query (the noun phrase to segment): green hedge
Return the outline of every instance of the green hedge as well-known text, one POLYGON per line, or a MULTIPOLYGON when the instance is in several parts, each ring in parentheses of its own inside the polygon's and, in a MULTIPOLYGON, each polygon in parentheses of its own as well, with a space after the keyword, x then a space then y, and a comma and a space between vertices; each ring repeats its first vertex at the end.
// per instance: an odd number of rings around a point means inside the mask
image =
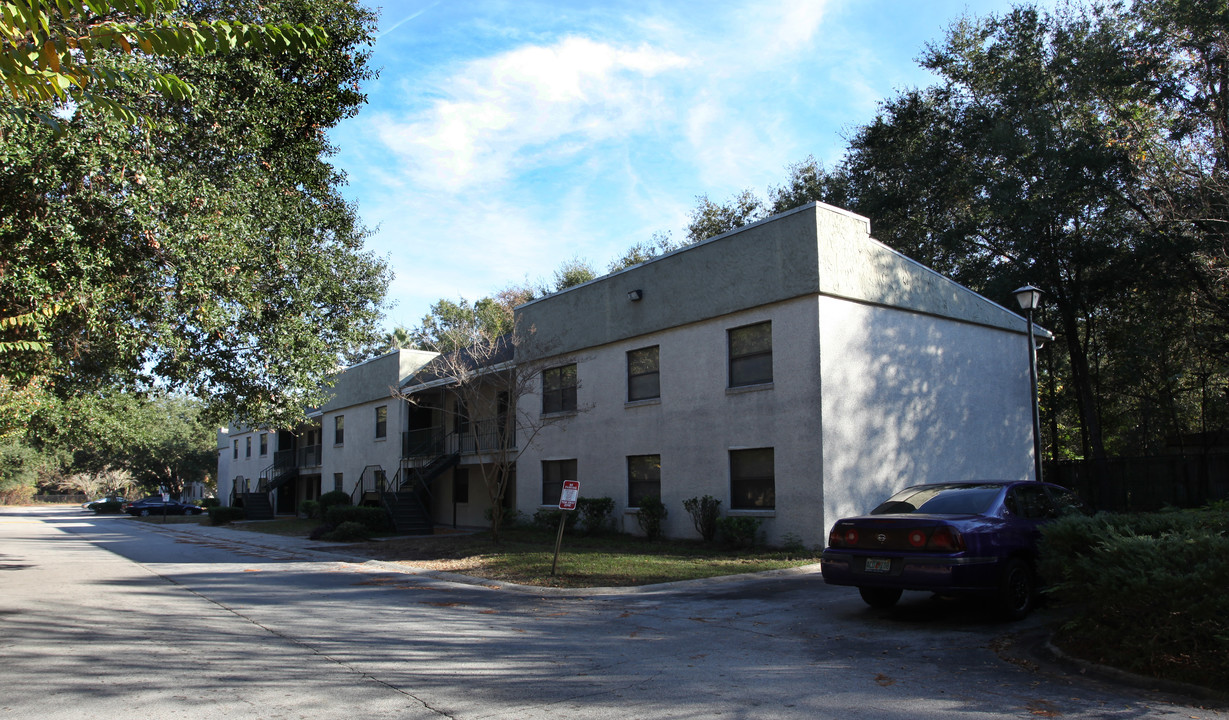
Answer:
POLYGON ((360 523, 371 532, 383 532, 392 529, 391 522, 387 511, 381 508, 341 505, 333 505, 327 509, 325 519, 328 524, 335 527, 339 527, 344 523, 351 522, 360 523))
POLYGON ((1075 656, 1142 674, 1229 691, 1229 541, 1229 512, 1184 511, 1179 512, 1063 518, 1044 527, 1038 567, 1041 576, 1051 582, 1050 595, 1074 611, 1073 619, 1060 628, 1054 641, 1075 656))
POLYGON ((209 507, 208 512, 211 525, 224 525, 236 521, 246 519, 246 511, 243 507, 220 506, 218 507, 209 507))

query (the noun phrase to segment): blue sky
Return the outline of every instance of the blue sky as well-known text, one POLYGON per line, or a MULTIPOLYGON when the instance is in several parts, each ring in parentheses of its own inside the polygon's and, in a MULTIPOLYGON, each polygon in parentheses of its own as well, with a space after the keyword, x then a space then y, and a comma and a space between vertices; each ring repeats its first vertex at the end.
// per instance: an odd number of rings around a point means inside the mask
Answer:
POLYGON ((350 178, 345 192, 372 233, 367 248, 390 261, 395 273, 385 326, 414 326, 439 298, 474 300, 511 285, 547 281, 562 262, 579 257, 602 271, 629 247, 660 232, 681 240, 700 194, 721 202, 747 187, 762 196, 786 179, 788 165, 812 156, 829 165, 839 161, 851 131, 874 118, 878 102, 905 88, 928 85, 933 79, 915 62, 928 42, 941 42, 948 27, 962 16, 1004 12, 1011 3, 997 0, 833 0, 678 2, 662 0, 581 3, 522 0, 407 1, 382 3, 378 37, 370 62, 381 74, 365 86, 369 105, 330 134, 339 151, 333 160, 350 178))

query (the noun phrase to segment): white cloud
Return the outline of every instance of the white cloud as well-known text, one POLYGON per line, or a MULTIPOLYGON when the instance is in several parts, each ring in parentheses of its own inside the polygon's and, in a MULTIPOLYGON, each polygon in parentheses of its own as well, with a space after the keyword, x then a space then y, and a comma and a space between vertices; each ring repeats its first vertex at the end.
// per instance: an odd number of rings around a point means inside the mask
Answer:
POLYGON ((473 60, 437 84, 438 99, 417 115, 404 119, 385 113, 373 117, 380 141, 405 161, 407 172, 419 183, 456 192, 507 179, 537 167, 566 161, 592 143, 639 132, 658 102, 644 84, 648 78, 686 66, 685 58, 646 46, 628 50, 581 37, 568 37, 550 46, 528 46, 488 58, 473 60))

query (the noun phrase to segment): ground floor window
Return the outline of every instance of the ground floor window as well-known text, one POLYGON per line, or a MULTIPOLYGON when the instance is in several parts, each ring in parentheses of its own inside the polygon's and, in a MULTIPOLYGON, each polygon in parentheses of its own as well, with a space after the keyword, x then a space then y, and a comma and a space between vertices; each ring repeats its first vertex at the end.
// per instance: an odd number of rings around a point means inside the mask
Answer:
POLYGON ((773 448, 756 448, 758 449, 730 450, 730 509, 759 510, 768 510, 775 509, 775 464, 773 448))
POLYGON ((343 491, 343 473, 334 473, 333 478, 334 485, 333 490, 338 492, 343 491))
POLYGON ((577 462, 574 458, 569 460, 543 461, 542 466, 542 505, 549 505, 558 506, 561 496, 563 483, 569 480, 573 481, 577 479, 577 462))
POLYGON ((628 507, 638 508, 642 499, 655 496, 660 498, 661 492, 661 468, 660 455, 641 455, 627 457, 628 477, 628 507))

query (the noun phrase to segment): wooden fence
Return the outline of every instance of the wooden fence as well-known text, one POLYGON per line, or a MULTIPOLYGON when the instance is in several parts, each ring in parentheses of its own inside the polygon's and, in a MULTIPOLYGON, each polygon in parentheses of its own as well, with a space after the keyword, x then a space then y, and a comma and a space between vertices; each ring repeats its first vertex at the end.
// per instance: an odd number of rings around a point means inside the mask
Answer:
POLYGON ((1158 510, 1167 506, 1183 508, 1200 507, 1214 501, 1229 499, 1229 453, 1214 453, 1125 458, 1113 458, 1100 463, 1088 460, 1047 463, 1043 472, 1046 480, 1073 490, 1098 510, 1121 512, 1158 510))

